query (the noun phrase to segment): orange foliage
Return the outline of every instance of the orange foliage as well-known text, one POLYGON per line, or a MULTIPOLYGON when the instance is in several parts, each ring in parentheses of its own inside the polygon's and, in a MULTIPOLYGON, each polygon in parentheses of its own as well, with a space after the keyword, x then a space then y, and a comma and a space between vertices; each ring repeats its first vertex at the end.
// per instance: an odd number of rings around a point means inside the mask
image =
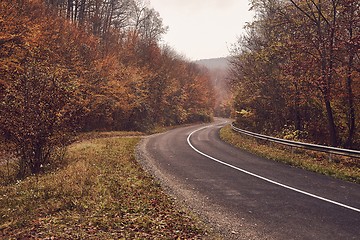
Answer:
MULTIPOLYGON (((131 5, 114 5, 110 12, 90 12, 93 2, 85 0, 86 5, 80 6, 78 12, 70 12, 66 5, 69 1, 64 2, 64 5, 47 5, 41 0, 25 0, 20 1, 2 0, 0 6, 0 134, 15 145, 20 161, 19 178, 29 173, 41 172, 43 164, 48 164, 53 150, 64 144, 73 131, 101 129, 106 130, 148 130, 156 125, 169 125, 202 120, 211 120, 213 101, 211 90, 206 74, 180 57, 173 51, 159 46, 160 35, 166 31, 157 12, 138 2, 139 6, 131 5), (130 14, 122 16, 122 26, 112 11, 119 11, 122 6, 128 11, 137 11, 139 19, 131 19, 136 15, 130 14), (97 14, 95 21, 90 14, 97 14), (131 25, 135 21, 139 21, 137 25, 131 25)), ((95 10, 99 8, 96 4, 95 10)))

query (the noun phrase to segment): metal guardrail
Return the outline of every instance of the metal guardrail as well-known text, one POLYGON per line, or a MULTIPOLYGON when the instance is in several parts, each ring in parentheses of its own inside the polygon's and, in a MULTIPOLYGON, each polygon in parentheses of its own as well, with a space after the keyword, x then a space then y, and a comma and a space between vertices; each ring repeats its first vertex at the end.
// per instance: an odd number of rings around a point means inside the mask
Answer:
POLYGON ((332 147, 330 147, 321 145, 305 143, 288 140, 272 137, 252 132, 248 131, 235 127, 233 123, 232 122, 231 126, 234 131, 259 139, 265 140, 285 145, 293 147, 302 148, 315 151, 324 152, 326 153, 339 155, 351 157, 360 158, 360 151, 355 150, 332 147))

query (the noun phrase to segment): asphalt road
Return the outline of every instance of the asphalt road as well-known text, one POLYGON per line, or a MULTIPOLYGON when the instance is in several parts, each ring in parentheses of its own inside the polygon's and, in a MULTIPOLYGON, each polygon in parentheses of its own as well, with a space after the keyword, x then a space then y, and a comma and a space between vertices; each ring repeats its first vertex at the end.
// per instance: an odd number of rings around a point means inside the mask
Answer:
POLYGON ((335 179, 258 157, 235 148, 221 141, 219 137, 219 129, 226 124, 225 119, 216 119, 215 123, 198 125, 175 129, 168 132, 151 136, 145 139, 139 149, 144 159, 144 163, 178 198, 207 219, 230 238, 235 239, 351 239, 360 239, 360 185, 335 179))

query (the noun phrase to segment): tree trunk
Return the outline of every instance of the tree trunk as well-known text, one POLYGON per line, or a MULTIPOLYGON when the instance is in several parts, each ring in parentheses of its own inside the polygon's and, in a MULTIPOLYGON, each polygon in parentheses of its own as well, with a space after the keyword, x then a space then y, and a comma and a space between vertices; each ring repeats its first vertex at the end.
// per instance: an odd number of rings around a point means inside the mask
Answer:
POLYGON ((347 147, 351 147, 353 142, 353 138, 355 134, 356 128, 356 119, 354 102, 354 98, 352 88, 352 78, 351 76, 353 61, 354 54, 352 52, 349 58, 348 68, 346 85, 347 89, 348 101, 348 130, 349 130, 347 139, 345 145, 347 147))
MULTIPOLYGON (((353 142, 353 138, 355 134, 356 128, 356 118, 354 102, 354 96, 352 88, 352 72, 354 65, 355 50, 353 46, 349 46, 348 49, 349 59, 348 57, 347 72, 347 76, 346 83, 348 102, 348 134, 347 139, 345 143, 345 147, 350 148, 352 147, 353 142)), ((349 35, 348 37, 350 41, 351 40, 353 39, 353 32, 354 14, 355 10, 354 6, 355 2, 349 5, 350 12, 350 16, 348 29, 349 35)))
POLYGON ((337 146, 338 144, 338 140, 337 136, 336 127, 334 119, 333 112, 330 100, 327 98, 325 98, 325 103, 327 115, 328 125, 328 129, 330 137, 330 144, 333 146, 337 146))

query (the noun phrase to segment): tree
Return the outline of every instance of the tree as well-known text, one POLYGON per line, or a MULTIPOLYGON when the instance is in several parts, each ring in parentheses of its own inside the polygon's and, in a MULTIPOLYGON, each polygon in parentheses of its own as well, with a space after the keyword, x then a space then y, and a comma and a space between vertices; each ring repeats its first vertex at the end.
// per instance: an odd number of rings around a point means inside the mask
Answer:
POLYGON ((358 74, 359 52, 359 29, 357 25, 359 18, 359 4, 351 0, 327 0, 321 1, 303 0, 276 1, 272 0, 253 0, 252 7, 256 12, 257 19, 247 26, 247 35, 243 36, 233 50, 232 75, 234 82, 234 89, 237 93, 236 104, 238 113, 242 113, 256 122, 257 130, 265 132, 278 132, 290 125, 296 129, 307 133, 310 140, 335 146, 341 145, 352 146, 358 135, 356 128, 358 115, 356 110, 359 105, 357 101, 359 76, 358 74), (270 118, 275 120, 268 123, 270 118), (247 91, 252 88, 252 92, 247 91))
POLYGON ((9 140, 16 144, 16 152, 20 159, 20 166, 19 177, 25 177, 28 167, 31 173, 39 173, 42 167, 49 163, 51 155, 57 147, 66 145, 68 138, 67 134, 72 132, 76 127, 77 117, 81 111, 76 93, 76 85, 65 70, 57 67, 48 67, 40 62, 30 60, 24 67, 24 72, 12 79, 12 84, 6 89, 4 98, 0 106, 1 117, 0 120, 2 132, 6 132, 9 140))
POLYGON ((49 163, 53 152, 60 146, 64 146, 72 133, 78 126, 79 121, 83 113, 82 99, 75 76, 77 51, 62 52, 63 48, 57 48, 58 45, 65 47, 69 42, 68 35, 64 29, 64 22, 50 15, 44 15, 46 10, 40 2, 28 3, 19 1, 18 5, 6 0, 0 7, 0 11, 8 11, 3 15, 6 24, 2 27, 5 36, 17 35, 14 41, 7 41, 0 50, 3 57, 0 76, 3 82, 0 98, 0 132, 6 136, 6 140, 14 144, 16 154, 19 158, 19 170, 18 177, 23 177, 30 173, 39 173, 44 165, 49 163), (38 17, 43 16, 42 22, 38 17), (10 6, 6 4, 10 4, 11 8, 2 8, 10 6), (50 25, 43 24, 45 22, 50 25))

